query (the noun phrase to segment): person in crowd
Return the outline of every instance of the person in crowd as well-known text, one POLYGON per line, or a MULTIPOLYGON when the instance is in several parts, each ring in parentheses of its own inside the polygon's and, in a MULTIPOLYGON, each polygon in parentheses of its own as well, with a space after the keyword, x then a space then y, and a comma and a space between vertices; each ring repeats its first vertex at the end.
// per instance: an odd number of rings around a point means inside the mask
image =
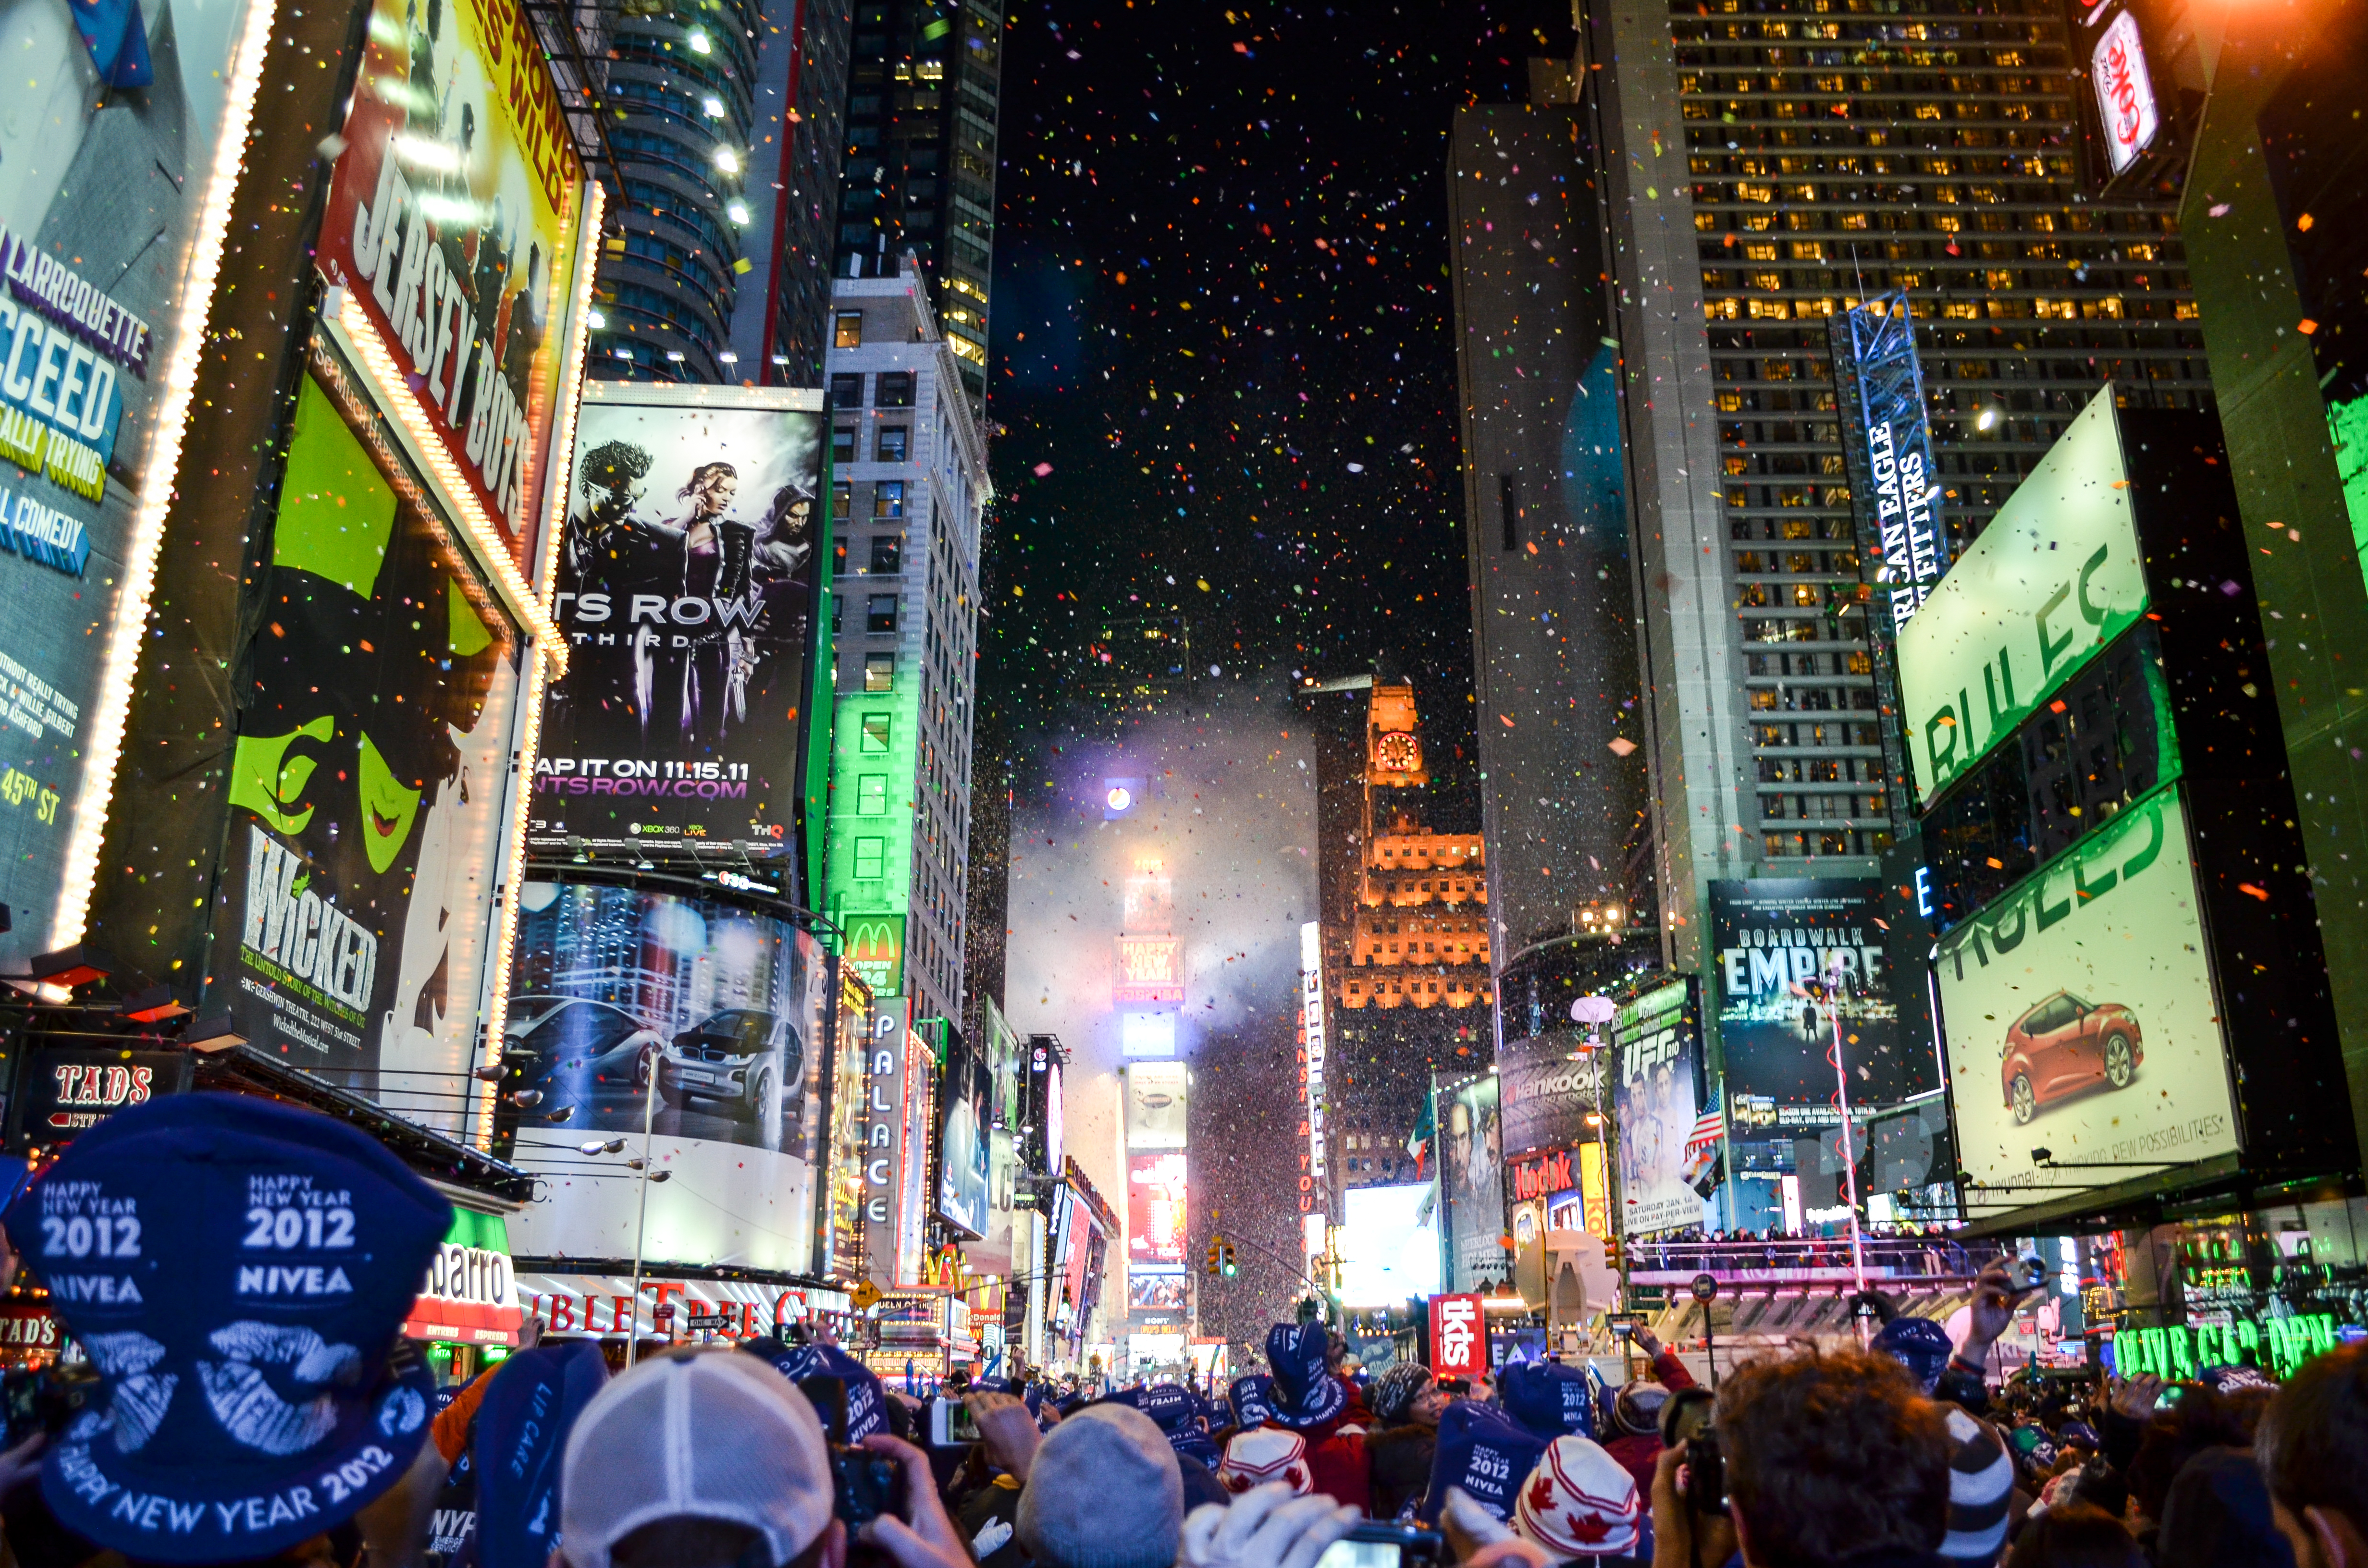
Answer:
POLYGON ((1043 1436, 1022 1397, 997 1392, 974 1392, 966 1396, 963 1403, 979 1433, 990 1479, 962 1499, 956 1516, 960 1529, 980 1568, 1017 1568, 1026 1557, 1016 1539, 1019 1497, 1028 1481, 1043 1436))
POLYGON ((1951 1443, 1944 1412, 1918 1391, 1898 1361, 1882 1353, 1846 1351, 1748 1363, 1726 1376, 1716 1398, 1713 1424, 1725 1486, 1726 1513, 1713 1513, 1714 1500, 1691 1494, 1692 1442, 1665 1450, 1656 1467, 1651 1502, 1656 1563, 1674 1568, 1722 1563, 1738 1551, 1747 1568, 1941 1568, 1949 1515, 1951 1443))
POLYGON ((1258 1485, 1224 1506, 1210 1505, 1194 1509, 1183 1523, 1180 1562, 1184 1568, 1312 1568, 1326 1549, 1354 1528, 1360 1516, 1356 1508, 1321 1496, 1301 1495, 1281 1483, 1258 1485))
POLYGON ((1019 1542, 1038 1568, 1175 1568, 1184 1515, 1184 1486, 1178 1456, 1156 1423, 1138 1410, 1111 1401, 1087 1406, 1043 1438, 1018 1501, 1017 1529, 1019 1542))
POLYGON ((2135 1512, 2134 1533, 2151 1558, 2159 1555, 2157 1544, 2162 1519, 2174 1481, 2190 1461, 2214 1448, 2248 1452, 2252 1442, 2226 1398, 2202 1385, 2181 1386, 2174 1402, 2156 1409, 2148 1418, 2126 1474, 2135 1512))
POLYGON ((1375 1377, 1367 1396, 1378 1429, 1368 1431, 1364 1440, 1369 1461, 1372 1511, 1377 1518, 1398 1518, 1409 1513, 1419 1503, 1428 1486, 1437 1445, 1439 1416, 1448 1402, 1427 1368, 1417 1363, 1401 1363, 1375 1377))
MULTIPOLYGON (((1950 1453, 1949 1516, 1940 1554, 1952 1562, 1988 1564, 1997 1562, 2014 1512, 2014 1467, 2011 1454, 1998 1429, 1952 1400, 1942 1405, 1950 1453)), ((1925 1396, 1936 1397, 1945 1381, 1952 1381, 1961 1394, 1970 1373, 1941 1326, 1926 1317, 1898 1316, 1884 1324, 1869 1343, 1871 1352, 1897 1361, 1925 1396)), ((1989 1310, 1995 1314, 2004 1298, 1993 1297, 1989 1310)))
POLYGON ((2368 1344, 2352 1344, 2324 1353, 2305 1363, 2272 1400, 2257 1434, 2256 1456, 2273 1504, 2273 1519, 2300 1568, 2368 1568, 2368 1344))
POLYGON ((2005 1568, 2149 1568, 2144 1554, 2119 1519, 2102 1509, 2074 1501, 2034 1516, 2019 1536, 2005 1568))
POLYGON ((1661 1412, 1672 1392, 1693 1387, 1694 1380, 1679 1358, 1641 1324, 1634 1332, 1630 1343, 1649 1358, 1649 1375, 1633 1380, 1614 1394, 1605 1425, 1605 1449, 1634 1478, 1641 1494, 1648 1493, 1661 1448, 1660 1432, 1661 1412))
POLYGON ((1371 1497, 1368 1461, 1361 1432, 1343 1431, 1349 1410, 1348 1390, 1327 1367, 1326 1329, 1321 1324, 1273 1324, 1268 1336, 1267 1350, 1272 1379, 1272 1422, 1304 1437, 1312 1490, 1362 1511, 1370 1508, 1371 1497))
MULTIPOLYGON (((560 1560, 552 1568, 845 1568, 848 1531, 836 1514, 832 1460, 819 1415, 797 1388, 762 1359, 724 1349, 683 1348, 642 1362, 595 1394, 568 1436, 563 1460, 560 1560)), ((939 1499, 925 1453, 900 1439, 874 1432, 860 1447, 896 1463, 903 1484, 903 1517, 885 1512, 863 1523, 856 1536, 904 1568, 968 1568, 970 1556, 939 1499)))
POLYGON ((2155 1555, 2155 1568, 2296 1568, 2291 1545, 2278 1530, 2268 1489, 2252 1454, 2234 1447, 2206 1448, 2182 1466, 2174 1478, 2166 1499, 2155 1555))

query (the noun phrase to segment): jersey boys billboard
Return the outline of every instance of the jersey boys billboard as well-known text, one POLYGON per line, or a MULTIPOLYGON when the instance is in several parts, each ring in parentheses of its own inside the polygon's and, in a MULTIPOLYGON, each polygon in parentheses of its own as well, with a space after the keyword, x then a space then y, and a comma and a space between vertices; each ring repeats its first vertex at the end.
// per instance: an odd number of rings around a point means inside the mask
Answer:
POLYGON ((427 1121, 448 1124, 460 1114, 448 1085, 471 1063, 506 828, 503 802, 523 641, 427 506, 423 486, 332 358, 318 354, 300 392, 258 623, 241 662, 241 710, 230 779, 223 883, 227 1003, 252 1041, 427 1121))
POLYGON ((1941 940, 1934 961, 1945 1028, 1961 1160, 1976 1182, 1994 1187, 2036 1187, 2044 1196, 2072 1183, 2103 1184, 2081 1168, 2185 1165, 2237 1147, 2223 1031, 2198 905, 2186 818, 2176 785, 2147 797, 1941 940), (2033 1153, 2041 1148, 2066 1168, 2040 1170, 2033 1153))
POLYGON ((574 278, 584 178, 541 50, 514 0, 377 0, 332 182, 320 243, 319 263, 332 282, 343 286, 404 372, 415 413, 503 534, 519 570, 531 578, 538 568, 538 507, 551 449, 561 354, 562 291, 574 278))
POLYGON ((529 830, 532 843, 558 846, 571 837, 649 849, 689 842, 785 856, 793 848, 802 728, 813 670, 822 415, 814 392, 588 383, 579 416, 572 493, 561 546, 554 610, 571 661, 547 699, 529 830))

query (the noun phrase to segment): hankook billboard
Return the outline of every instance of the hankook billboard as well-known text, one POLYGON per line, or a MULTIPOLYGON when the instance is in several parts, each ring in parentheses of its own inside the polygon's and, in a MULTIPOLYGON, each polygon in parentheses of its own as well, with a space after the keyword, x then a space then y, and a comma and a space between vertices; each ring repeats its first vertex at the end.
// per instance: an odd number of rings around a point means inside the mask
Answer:
POLYGON ((1961 1162, 1977 1183, 1993 1189, 2099 1185, 2144 1165, 2180 1165, 2237 1148, 2224 1034, 2207 951, 2180 789, 2170 785, 2147 797, 1941 940, 1934 961, 1945 1028, 1961 1162), (2059 1164, 2043 1170, 2036 1150, 2059 1164))

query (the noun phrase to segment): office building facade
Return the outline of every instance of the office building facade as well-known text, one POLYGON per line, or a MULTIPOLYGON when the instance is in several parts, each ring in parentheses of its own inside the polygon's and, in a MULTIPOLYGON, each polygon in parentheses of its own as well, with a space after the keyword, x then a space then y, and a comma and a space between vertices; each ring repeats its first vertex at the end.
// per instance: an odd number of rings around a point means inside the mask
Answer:
POLYGON ((962 1018, 962 952, 967 927, 973 736, 981 524, 991 493, 984 438, 964 391, 956 354, 931 311, 924 280, 910 257, 894 276, 837 279, 834 285, 833 345, 826 364, 833 417, 834 627, 838 659, 825 880, 826 911, 869 952, 894 940, 901 986, 917 1017, 962 1018))
POLYGON ((653 13, 628 7, 607 17, 606 103, 619 116, 603 126, 614 167, 610 195, 623 197, 598 270, 588 373, 603 379, 798 386, 818 385, 828 327, 830 239, 836 220, 851 0, 725 0, 702 11, 653 13))
POLYGON ((2089 196, 2082 173, 2066 16, 2049 0, 1874 4, 1873 0, 1602 0, 1588 15, 1578 76, 1605 151, 1600 162, 1635 547, 1658 844, 1661 937, 1674 968, 1705 971, 1708 886, 1716 879, 1878 876, 1897 821, 1861 596, 1866 578, 1852 519, 1827 334, 1828 318, 1865 297, 1905 288, 1914 310, 1937 454, 1933 500, 1951 556, 1964 546, 2102 383, 2134 406, 2203 406, 2210 395, 2173 213, 2158 201, 2089 196))
POLYGON ((984 409, 992 261, 1003 18, 998 7, 979 0, 857 0, 845 109, 845 157, 838 207, 835 272, 841 277, 894 275, 904 254, 913 254, 934 291, 933 304, 975 413, 984 409))

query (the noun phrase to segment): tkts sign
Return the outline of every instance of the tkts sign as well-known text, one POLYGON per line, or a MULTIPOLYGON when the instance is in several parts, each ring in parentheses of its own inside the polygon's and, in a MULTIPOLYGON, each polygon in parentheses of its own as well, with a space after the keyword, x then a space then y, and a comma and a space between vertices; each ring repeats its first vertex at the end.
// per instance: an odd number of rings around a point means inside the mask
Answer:
POLYGON ((1576 1189, 1578 1184, 1572 1151, 1561 1150, 1521 1160, 1511 1165, 1512 1196, 1516 1200, 1531 1199, 1576 1189))
POLYGON ((1436 1377, 1467 1377, 1486 1375, 1488 1369, 1487 1335, 1482 1298, 1476 1294, 1445 1294, 1430 1299, 1431 1369, 1436 1377))

